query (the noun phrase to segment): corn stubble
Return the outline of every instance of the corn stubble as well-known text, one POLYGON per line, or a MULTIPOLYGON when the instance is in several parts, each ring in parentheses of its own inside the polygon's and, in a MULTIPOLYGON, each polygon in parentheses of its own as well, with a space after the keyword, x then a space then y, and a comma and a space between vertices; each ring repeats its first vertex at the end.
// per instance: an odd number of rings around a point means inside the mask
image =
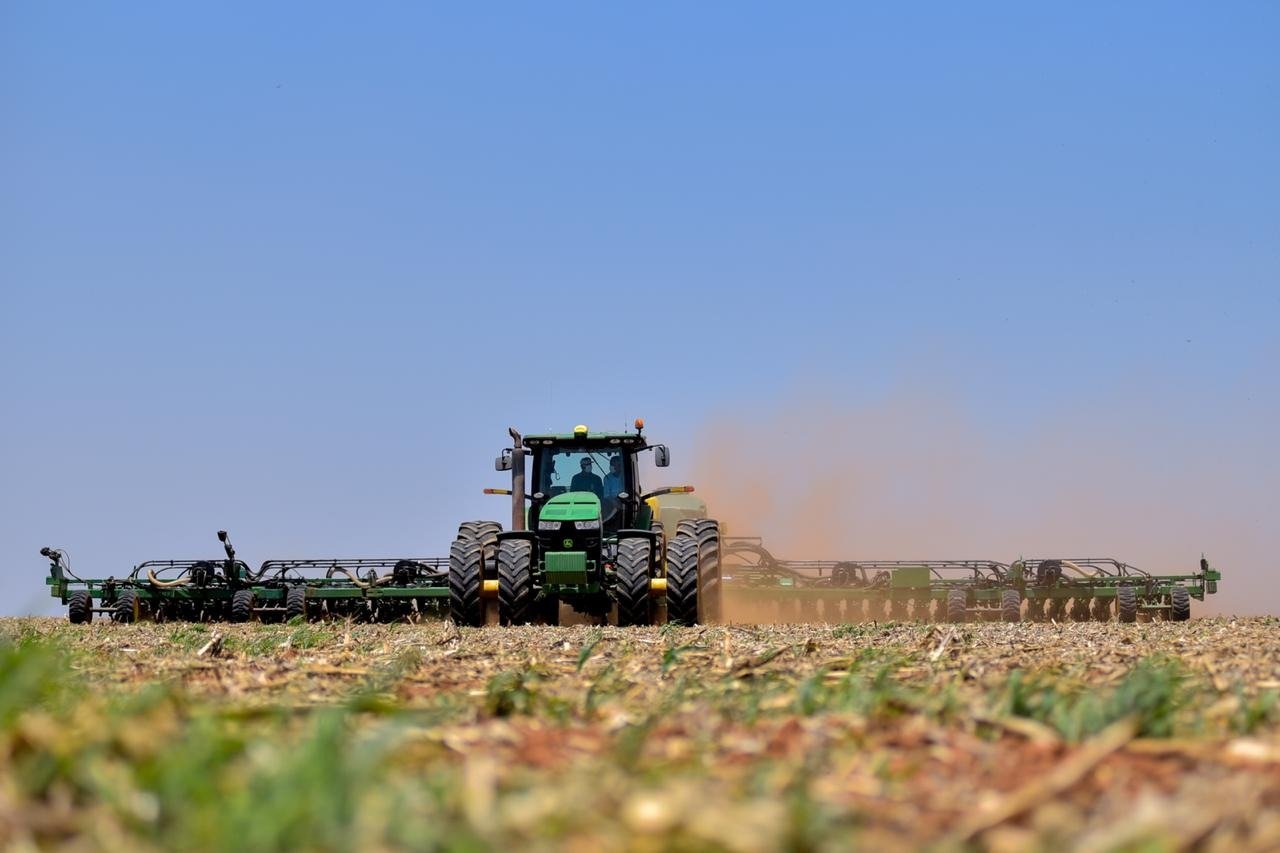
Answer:
POLYGON ((147 849, 385 849, 597 846, 747 850, 938 846, 943 849, 1151 848, 1264 849, 1280 844, 1280 627, 1273 619, 1197 620, 1188 623, 776 626, 620 629, 596 626, 459 629, 450 624, 70 625, 51 619, 0 620, 0 843, 8 848, 147 849))

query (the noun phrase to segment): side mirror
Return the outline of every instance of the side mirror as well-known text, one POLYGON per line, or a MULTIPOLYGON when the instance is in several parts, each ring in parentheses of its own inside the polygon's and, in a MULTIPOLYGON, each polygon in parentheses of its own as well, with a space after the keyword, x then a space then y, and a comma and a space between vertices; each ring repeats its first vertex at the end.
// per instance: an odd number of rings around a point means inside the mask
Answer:
POLYGON ((509 471, 512 467, 512 461, 511 450, 507 449, 502 452, 502 454, 495 459, 495 471, 509 471))
POLYGON ((669 449, 664 445, 658 445, 654 447, 654 460, 656 467, 663 468, 668 467, 670 463, 669 449))

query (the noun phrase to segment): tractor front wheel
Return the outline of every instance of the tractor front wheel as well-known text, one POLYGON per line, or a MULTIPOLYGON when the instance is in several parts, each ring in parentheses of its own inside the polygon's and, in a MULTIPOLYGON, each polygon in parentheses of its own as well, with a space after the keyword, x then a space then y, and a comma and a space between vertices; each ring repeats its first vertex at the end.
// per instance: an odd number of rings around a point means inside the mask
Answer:
POLYGON ((497 563, 500 622, 505 625, 520 625, 530 623, 533 614, 534 594, 532 571, 532 544, 524 540, 508 540, 500 543, 497 552, 497 563))
POLYGON ((616 577, 615 593, 617 604, 617 620, 619 628, 652 624, 653 612, 650 589, 651 542, 641 538, 630 538, 619 541, 617 560, 615 565, 616 577))
POLYGON ((698 548, 696 540, 691 536, 678 535, 667 544, 666 551, 667 586, 666 595, 668 622, 692 625, 698 622, 698 548))
POLYGON ((93 612, 91 594, 86 590, 77 590, 70 593, 68 599, 68 619, 73 624, 86 624, 92 622, 93 612))
POLYGON ((1188 590, 1184 587, 1180 586, 1175 586, 1172 591, 1170 617, 1172 621, 1187 621, 1190 617, 1190 598, 1188 590))

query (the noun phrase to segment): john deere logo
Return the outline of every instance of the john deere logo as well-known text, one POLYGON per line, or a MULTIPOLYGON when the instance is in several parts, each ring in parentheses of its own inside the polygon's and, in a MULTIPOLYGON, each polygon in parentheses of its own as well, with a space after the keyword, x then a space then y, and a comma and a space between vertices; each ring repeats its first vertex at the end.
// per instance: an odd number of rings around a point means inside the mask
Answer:
POLYGON ((565 548, 572 548, 574 543, 572 538, 567 538, 563 540, 563 544, 565 548))

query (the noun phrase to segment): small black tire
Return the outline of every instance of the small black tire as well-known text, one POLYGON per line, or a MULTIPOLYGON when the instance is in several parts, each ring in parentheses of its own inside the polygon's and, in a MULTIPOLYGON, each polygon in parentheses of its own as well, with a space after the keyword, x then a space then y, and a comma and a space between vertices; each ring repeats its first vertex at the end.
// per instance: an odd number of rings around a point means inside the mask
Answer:
POLYGON ((483 575, 483 550, 480 542, 459 539, 450 547, 448 576, 450 617, 457 626, 481 627, 484 623, 484 609, 482 597, 483 575))
POLYGON ((234 623, 245 623, 250 621, 253 615, 254 597, 252 590, 240 589, 233 593, 230 606, 230 621, 234 623))
POLYGON ((71 624, 87 624, 92 622, 93 614, 93 606, 91 594, 86 590, 77 590, 70 593, 68 597, 68 617, 71 624))
POLYGON ((667 578, 666 597, 668 622, 689 625, 698 624, 698 549, 696 540, 691 536, 677 535, 667 546, 666 574, 667 578))
POLYGON ((1002 621, 1009 623, 1017 623, 1021 621, 1021 595, 1017 589, 1006 589, 1002 591, 1001 604, 1001 613, 1002 621))
POLYGON ((120 592, 113 607, 112 616, 112 621, 126 624, 135 622, 137 618, 137 592, 133 589, 125 589, 120 592))
POLYGON ((1090 599, 1081 597, 1077 597, 1072 600, 1071 615, 1072 621, 1077 622, 1085 622, 1090 621, 1091 615, 1090 599))
POLYGON ((1191 607, 1190 602, 1190 596, 1188 590, 1184 587, 1180 586, 1176 586, 1172 589, 1171 602, 1170 617, 1172 621, 1185 621, 1189 620, 1191 607))
POLYGON ((294 585, 287 588, 285 600, 285 622, 291 621, 296 618, 306 619, 307 609, 306 588, 301 585, 294 585))
POLYGON ((535 594, 532 572, 532 544, 526 540, 508 540, 500 543, 497 551, 498 599, 500 622, 504 625, 523 625, 532 621, 535 594))
POLYGON ((653 611, 650 589, 651 544, 649 540, 636 537, 624 539, 618 543, 618 553, 615 565, 616 579, 615 593, 617 604, 617 622, 619 627, 651 625, 653 618, 653 611))
POLYGON ((967 616, 967 598, 964 590, 954 589, 948 592, 947 607, 947 614, 948 622, 955 623, 965 623, 967 616))
POLYGON ((1111 619, 1111 603, 1110 599, 1100 596, 1096 596, 1092 599, 1091 610, 1091 614, 1093 621, 1100 622, 1109 622, 1111 619))
POLYGON ((1117 606, 1118 620, 1123 623, 1136 623, 1138 608, 1136 590, 1128 585, 1117 588, 1117 606))

